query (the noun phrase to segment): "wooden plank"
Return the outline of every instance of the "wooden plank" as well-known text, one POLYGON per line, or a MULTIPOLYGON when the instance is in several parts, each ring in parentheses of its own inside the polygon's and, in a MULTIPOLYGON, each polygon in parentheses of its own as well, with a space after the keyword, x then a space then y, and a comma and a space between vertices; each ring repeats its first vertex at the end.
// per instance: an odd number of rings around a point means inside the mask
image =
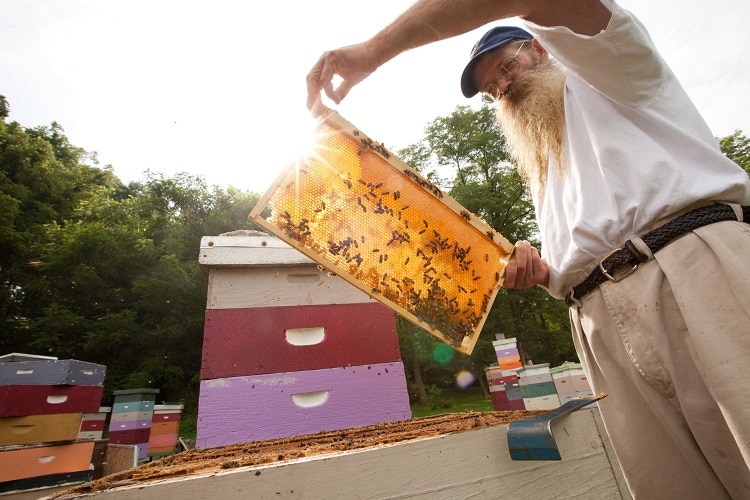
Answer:
POLYGON ((87 386, 55 385, 7 385, 0 387, 0 417, 22 416, 64 413, 88 413, 98 411, 104 387, 99 385, 87 386))
POLYGON ((158 393, 160 392, 159 389, 145 388, 137 388, 135 389, 125 389, 112 391, 116 401, 124 402, 127 401, 154 401, 158 393))
POLYGON ((120 414, 124 413, 131 414, 139 413, 144 415, 148 414, 149 417, 143 417, 146 418, 150 418, 155 404, 153 399, 149 400, 120 401, 116 399, 113 405, 112 415, 111 420, 116 421, 121 418, 120 414))
POLYGON ((98 431, 80 431, 77 437, 78 440, 98 440, 102 439, 103 435, 103 429, 98 431))
POLYGON ((57 360, 58 357, 37 355, 21 353, 11 353, 0 356, 0 363, 12 362, 23 361, 46 360, 57 360))
POLYGON ((137 466, 138 460, 138 451, 135 445, 118 444, 110 442, 107 447, 103 464, 102 465, 102 475, 105 476, 133 468, 137 466))
POLYGON ((72 441, 77 438, 82 418, 82 413, 66 413, 64 414, 34 415, 29 416, 0 418, 0 446, 16 445, 62 441, 72 441))
POLYGON ((168 434, 177 434, 179 430, 179 421, 169 421, 165 422, 154 422, 151 427, 150 437, 154 437, 155 435, 168 434))
POLYGON ((158 410, 155 410, 152 419, 153 423, 160 422, 179 422, 181 416, 181 412, 162 412, 158 410))
POLYGON ((493 409, 497 411, 502 411, 525 410, 526 408, 523 399, 510 399, 505 391, 491 391, 490 394, 493 405, 493 409))
POLYGON ((394 313, 379 303, 371 302, 362 304, 344 304, 309 306, 206 310, 201 379, 207 379, 330 368, 340 366, 355 366, 376 363, 401 361, 394 313))
POLYGON ((221 235, 217 236, 206 236, 201 239, 199 261, 206 273, 215 266, 250 267, 266 266, 315 265, 315 262, 280 239, 270 235, 260 236, 244 236, 238 235, 228 236, 221 235))
POLYGON ((497 356, 497 361, 499 366, 507 366, 511 364, 517 364, 517 368, 522 366, 520 362, 520 356, 516 353, 517 354, 512 354, 505 356, 497 356))
POLYGON ((531 398, 556 394, 556 387, 552 381, 532 384, 525 384, 521 381, 524 379, 519 378, 519 384, 522 396, 524 397, 531 398))
MULTIPOLYGON (((143 420, 152 419, 153 415, 153 410, 147 410, 139 411, 130 409, 130 411, 114 411, 110 419, 110 424, 117 422, 121 422, 137 420, 143 420)), ((124 403, 119 403, 118 409, 126 409, 133 408, 133 406, 139 406, 143 403, 139 401, 138 402, 124 403)), ((151 403, 149 402, 147 407, 151 407, 151 403)))
POLYGON ((513 347, 514 348, 510 348, 496 349, 496 355, 498 359, 508 356, 513 356, 517 357, 519 356, 519 352, 517 348, 513 347))
POLYGON ((150 435, 150 428, 140 428, 142 429, 124 430, 110 430, 108 433, 109 442, 113 444, 123 444, 138 445, 142 443, 147 443, 150 435))
POLYGON ((159 413, 155 412, 152 418, 152 422, 155 424, 158 422, 179 422, 181 417, 181 413, 159 413))
POLYGON ((103 473, 103 468, 107 449, 108 445, 108 440, 99 438, 95 441, 91 462, 93 466, 94 479, 102 477, 103 473))
POLYGON ((318 124, 319 142, 314 153, 289 166, 260 200, 249 216, 257 223, 322 265, 459 351, 470 355, 501 283, 501 275, 513 247, 508 241, 429 181, 332 110, 318 124), (270 215, 266 218, 262 215, 270 208, 270 215))
MULTIPOLYGON (((110 422, 109 432, 120 431, 127 431, 143 429, 150 429, 152 424, 151 416, 149 413, 148 418, 140 420, 126 420, 114 421, 110 422)), ((145 412, 139 412, 140 414, 145 412)))
POLYGON ((553 429, 563 460, 547 462, 511 461, 507 446, 507 425, 492 427, 358 451, 310 458, 265 466, 243 467, 199 475, 114 487, 82 497, 95 496, 108 500, 154 498, 179 500, 186 498, 267 498, 296 499, 407 498, 436 500, 464 498, 502 500, 556 500, 562 498, 625 499, 629 497, 607 438, 602 434, 598 412, 582 410, 554 424, 553 429))
POLYGON ((182 411, 185 405, 181 403, 176 404, 159 404, 155 405, 154 410, 154 414, 175 414, 179 415, 182 411))
POLYGON ((313 264, 312 265, 290 266, 253 268, 237 267, 233 268, 215 267, 210 270, 208 280, 207 309, 243 308, 285 306, 343 304, 374 302, 374 300, 345 281, 318 269, 313 264))
POLYGON ((107 366, 78 360, 34 360, 32 361, 20 361, 0 363, 0 385, 103 385, 107 366))
POLYGON ((526 385, 543 384, 550 384, 555 385, 553 379, 549 373, 543 374, 534 375, 519 377, 519 384, 522 386, 526 385))
POLYGON ((105 418, 99 419, 83 419, 80 427, 80 431, 84 432, 91 431, 99 431, 104 430, 105 424, 105 418))
POLYGON ((560 400, 557 394, 552 394, 548 395, 531 397, 523 397, 524 406, 526 410, 550 410, 558 408, 560 405, 560 400))
POLYGON ((178 437, 177 433, 173 433, 169 434, 165 433, 163 434, 151 435, 149 439, 149 455, 159 451, 153 451, 156 450, 162 450, 165 448, 170 447, 174 449, 178 441, 178 437))
POLYGON ((403 364, 398 362, 370 365, 217 379, 201 381, 196 447, 203 448, 360 426, 411 418, 403 364))

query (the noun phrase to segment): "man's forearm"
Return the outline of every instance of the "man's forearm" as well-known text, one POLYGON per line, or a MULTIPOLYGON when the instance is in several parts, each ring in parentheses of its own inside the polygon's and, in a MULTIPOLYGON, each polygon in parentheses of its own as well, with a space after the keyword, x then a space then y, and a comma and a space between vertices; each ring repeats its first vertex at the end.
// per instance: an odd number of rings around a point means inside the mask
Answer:
POLYGON ((499 19, 521 15, 521 6, 526 2, 515 0, 419 0, 377 34, 365 43, 377 53, 377 60, 381 65, 403 52, 437 41, 453 37, 467 32, 499 19))
POLYGON ((541 25, 552 26, 566 26, 579 34, 594 35, 606 27, 610 14, 599 0, 419 0, 391 23, 365 43, 375 55, 379 66, 403 52, 437 41, 457 36, 497 20, 513 17, 519 17, 541 25))

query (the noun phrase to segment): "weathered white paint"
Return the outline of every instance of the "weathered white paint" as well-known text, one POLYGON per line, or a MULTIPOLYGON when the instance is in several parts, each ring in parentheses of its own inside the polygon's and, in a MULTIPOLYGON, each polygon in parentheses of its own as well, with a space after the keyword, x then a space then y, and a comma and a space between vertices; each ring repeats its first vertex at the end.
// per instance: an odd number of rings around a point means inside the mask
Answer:
POLYGON ((263 236, 206 236, 201 239, 199 262, 202 266, 246 266, 315 264, 315 262, 281 240, 271 235, 263 236))
POLYGON ((322 272, 313 265, 291 265, 271 267, 228 267, 220 266, 212 267, 208 277, 207 309, 220 309, 310 305, 349 304, 375 302, 368 295, 336 276, 331 276, 326 272, 322 272))
POLYGON ((507 425, 475 430, 381 447, 256 467, 247 467, 206 474, 113 488, 87 496, 103 497, 107 500, 151 498, 182 500, 204 498, 241 499, 387 499, 404 498, 438 500, 459 499, 527 500, 592 499, 601 500, 630 498, 596 410, 582 410, 555 423, 553 429, 563 459, 559 461, 511 461, 507 446, 507 425))

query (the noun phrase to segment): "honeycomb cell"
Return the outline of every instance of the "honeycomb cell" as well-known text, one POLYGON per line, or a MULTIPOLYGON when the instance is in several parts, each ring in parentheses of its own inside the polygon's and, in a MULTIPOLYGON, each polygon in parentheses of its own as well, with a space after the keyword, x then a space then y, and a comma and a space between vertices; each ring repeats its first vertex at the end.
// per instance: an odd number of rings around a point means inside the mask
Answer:
POLYGON ((460 352, 471 354, 491 305, 501 285, 501 277, 513 246, 507 240, 386 149, 384 145, 371 139, 332 110, 318 123, 316 144, 313 153, 287 166, 254 208, 249 216, 260 225, 306 255, 460 352))

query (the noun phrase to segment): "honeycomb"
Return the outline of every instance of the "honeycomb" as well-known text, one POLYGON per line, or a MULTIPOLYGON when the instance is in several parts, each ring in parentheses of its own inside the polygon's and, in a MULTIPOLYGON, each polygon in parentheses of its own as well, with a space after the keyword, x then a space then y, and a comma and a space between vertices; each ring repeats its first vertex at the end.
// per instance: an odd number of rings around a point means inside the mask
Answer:
POLYGON ((472 352, 491 305, 501 285, 501 277, 513 246, 507 240, 386 149, 383 144, 371 139, 333 110, 318 122, 314 152, 290 164, 280 175, 250 213, 251 219, 304 254, 458 351, 468 355, 472 352), (265 219, 260 213, 271 213, 265 219))

